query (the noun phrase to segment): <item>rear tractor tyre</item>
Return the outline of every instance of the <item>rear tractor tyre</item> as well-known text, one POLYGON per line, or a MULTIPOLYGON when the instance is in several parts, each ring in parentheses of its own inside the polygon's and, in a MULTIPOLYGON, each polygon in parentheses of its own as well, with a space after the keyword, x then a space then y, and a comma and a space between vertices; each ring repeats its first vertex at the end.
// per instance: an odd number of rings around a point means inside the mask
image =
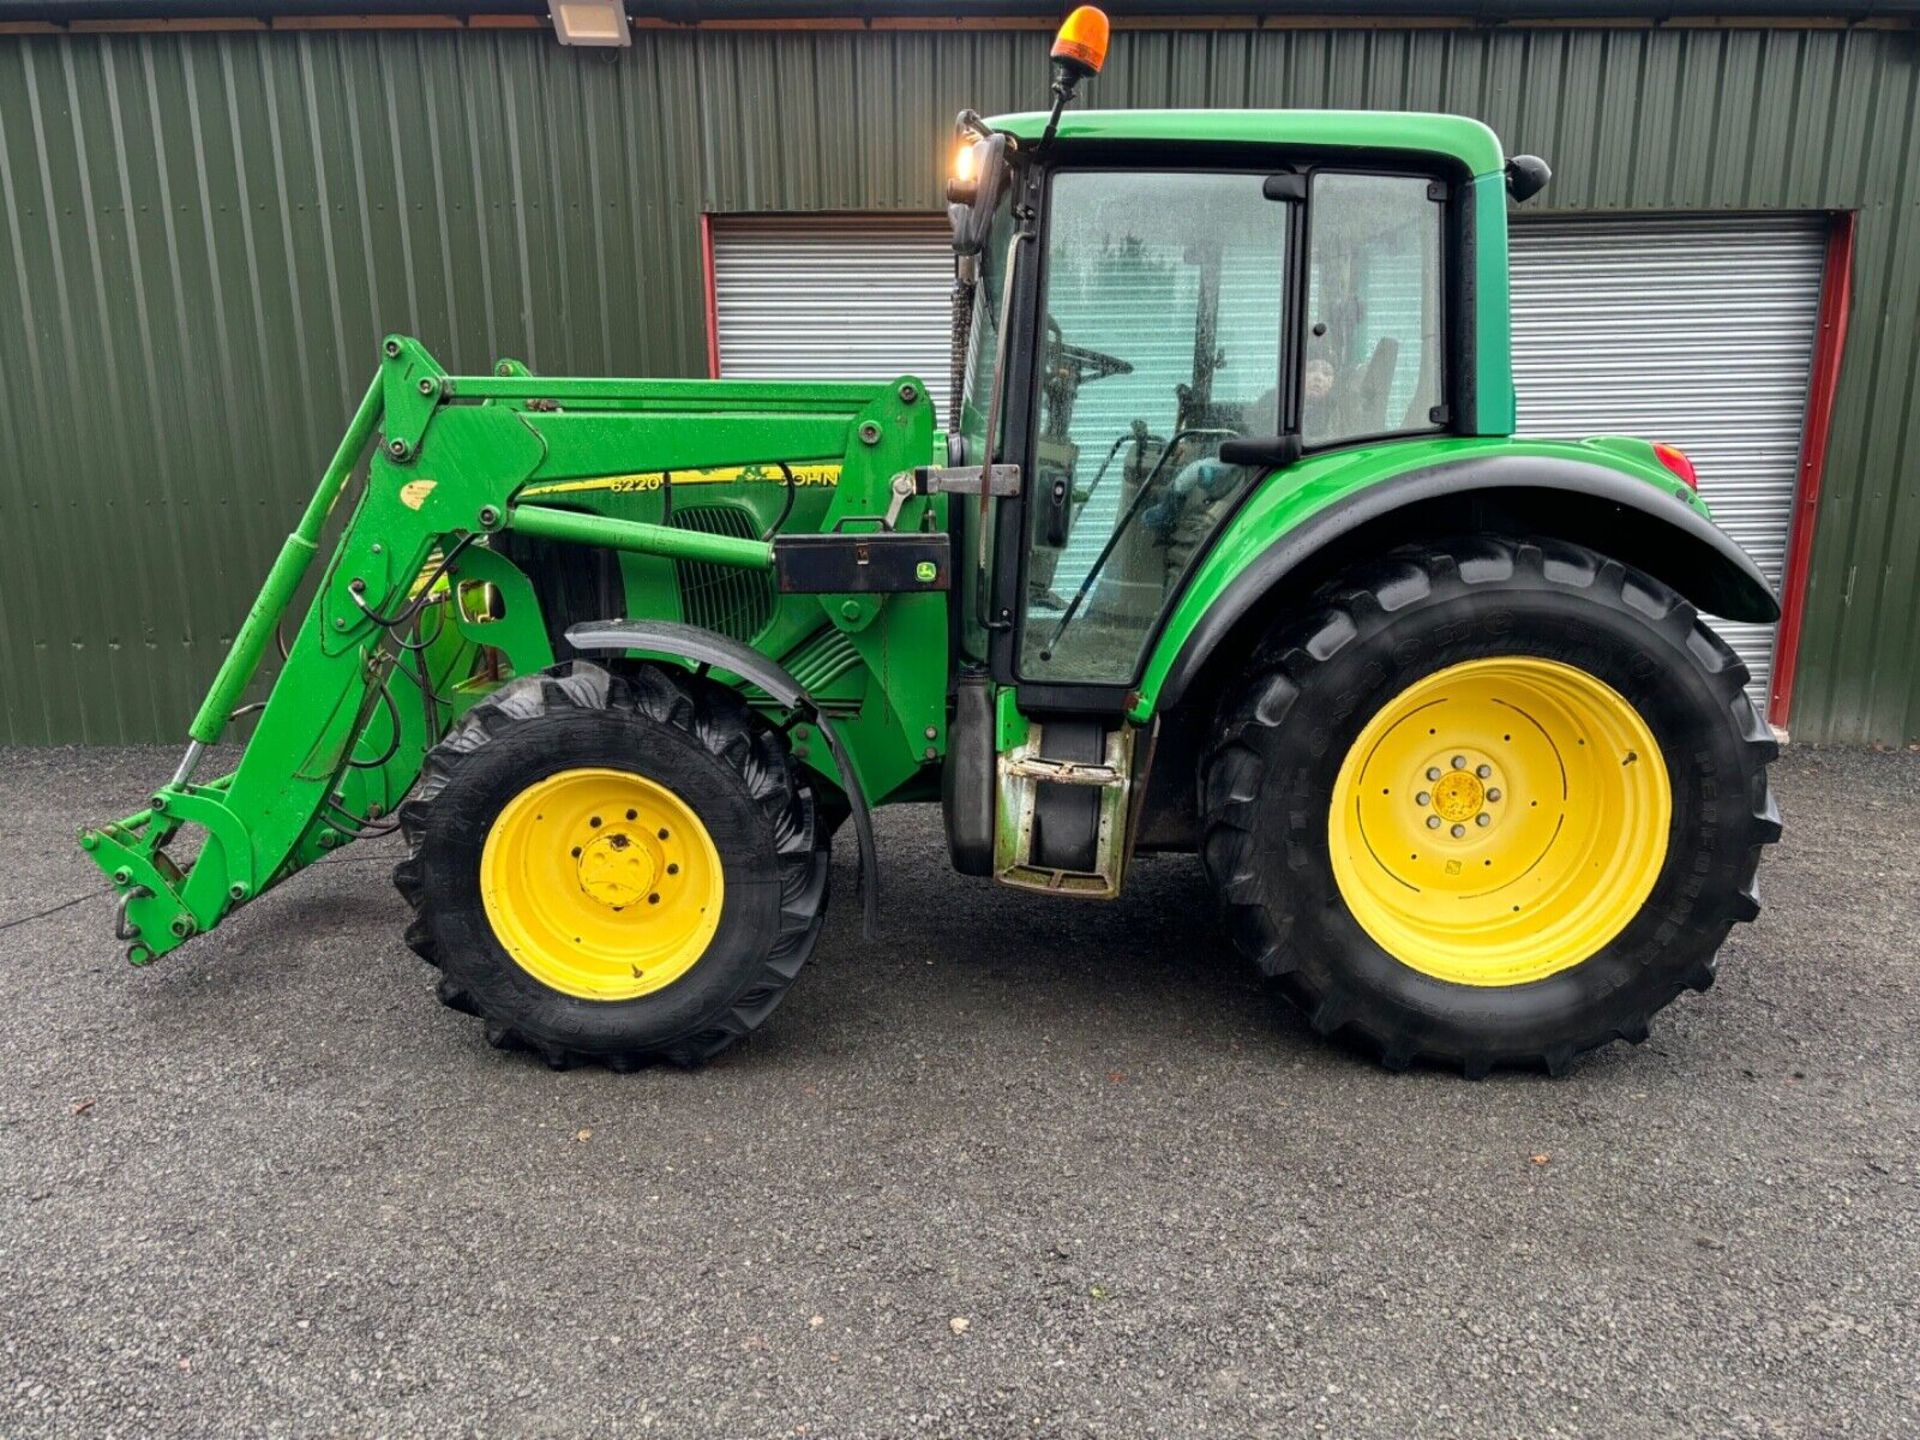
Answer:
POLYGON ((1682 598, 1652 578, 1570 543, 1469 538, 1394 553, 1326 587, 1298 623, 1283 624, 1257 651, 1250 678, 1225 700, 1202 775, 1203 857, 1238 945, 1320 1034, 1340 1037, 1396 1069, 1422 1058, 1480 1076, 1501 1065, 1567 1071, 1576 1055, 1616 1039, 1644 1040, 1651 1018, 1685 989, 1705 990, 1731 924, 1756 917, 1759 854, 1781 831, 1765 777, 1778 745, 1745 696, 1746 668, 1682 598))
POLYGON ((398 813, 410 853, 393 878, 415 912, 407 941, 442 972, 437 993, 445 1005, 482 1018, 493 1045, 528 1048, 557 1068, 594 1060, 622 1070, 655 1061, 696 1065, 742 1039, 767 1019, 812 954, 826 905, 829 853, 784 740, 725 688, 652 664, 618 671, 576 661, 509 683, 477 706, 430 752, 415 791, 398 813))

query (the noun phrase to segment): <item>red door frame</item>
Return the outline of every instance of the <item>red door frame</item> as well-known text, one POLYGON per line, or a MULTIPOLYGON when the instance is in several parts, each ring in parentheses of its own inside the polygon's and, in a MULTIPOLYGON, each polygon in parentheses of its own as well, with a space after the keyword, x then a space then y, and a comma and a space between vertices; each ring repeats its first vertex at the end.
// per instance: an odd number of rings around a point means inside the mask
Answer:
POLYGON ((1794 506, 1782 584, 1782 616, 1778 627, 1767 719, 1784 730, 1789 723, 1818 505, 1831 432, 1834 401, 1848 326, 1857 212, 1847 211, 1833 215, 1823 276, 1794 506))
POLYGON ((706 352, 709 378, 716 379, 720 378, 716 275, 714 254, 713 219, 711 213, 703 211, 700 216, 700 234, 703 270, 706 352))

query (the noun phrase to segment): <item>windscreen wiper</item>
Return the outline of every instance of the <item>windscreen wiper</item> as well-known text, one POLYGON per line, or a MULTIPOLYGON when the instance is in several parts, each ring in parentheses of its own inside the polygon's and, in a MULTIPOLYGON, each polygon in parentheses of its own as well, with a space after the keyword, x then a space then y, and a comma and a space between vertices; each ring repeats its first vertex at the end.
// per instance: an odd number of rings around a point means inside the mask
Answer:
POLYGON ((1076 615, 1104 566, 1128 528, 1140 513, 1167 463, 1182 441, 1197 436, 1237 436, 1240 431, 1215 427, 1196 427, 1176 432, 1163 450, 1153 469, 1142 483, 1132 503, 1111 533, 1077 590, 1039 656, 1043 662, 1049 661, 1063 634, 1076 615))

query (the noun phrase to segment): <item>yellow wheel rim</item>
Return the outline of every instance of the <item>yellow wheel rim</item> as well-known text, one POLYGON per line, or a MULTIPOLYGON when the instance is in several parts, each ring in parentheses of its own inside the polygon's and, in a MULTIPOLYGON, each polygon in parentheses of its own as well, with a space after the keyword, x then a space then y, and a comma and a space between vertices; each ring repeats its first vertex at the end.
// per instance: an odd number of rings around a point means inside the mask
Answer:
POLYGON ((546 777, 519 793, 502 809, 489 831, 481 858, 481 892, 487 916, 500 943, 521 968, 544 985, 573 996, 600 1001, 628 1000, 660 990, 686 974, 700 959, 720 922, 725 884, 719 852, 694 811, 673 791, 640 775, 612 769, 571 769, 546 777))
POLYGON ((1665 862, 1673 803, 1667 766, 1639 711, 1608 685, 1575 667, 1529 656, 1469 661, 1435 672, 1402 691, 1373 717, 1348 751, 1336 780, 1329 820, 1330 861, 1341 896, 1365 932, 1398 961, 1439 980, 1475 986, 1508 986, 1537 981, 1585 961, 1620 933, 1646 902, 1665 862))

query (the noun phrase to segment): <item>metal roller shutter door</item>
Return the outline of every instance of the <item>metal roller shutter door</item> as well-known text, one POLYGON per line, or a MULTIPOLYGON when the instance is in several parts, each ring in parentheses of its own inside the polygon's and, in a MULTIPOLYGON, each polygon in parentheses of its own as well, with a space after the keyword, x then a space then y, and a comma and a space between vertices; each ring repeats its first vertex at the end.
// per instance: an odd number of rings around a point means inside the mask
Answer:
MULTIPOLYGON (((1521 431, 1537 435, 1635 434, 1676 444, 1695 460, 1717 518, 1777 586, 1781 577, 1792 511, 1826 237, 1821 216, 1596 219, 1515 216, 1512 245, 1514 359, 1521 431)), ((952 271, 944 220, 938 217, 732 216, 713 221, 720 369, 725 376, 890 378, 904 372, 920 374, 946 420, 948 293, 952 271)), ((1753 671, 1752 693, 1763 706, 1772 668, 1772 627, 1715 623, 1753 671)))
POLYGON ((716 216, 711 223, 719 368, 723 378, 890 379, 903 374, 918 375, 937 406, 938 423, 944 427, 948 416, 950 300, 953 266, 947 222, 939 216, 716 216))
MULTIPOLYGON (((1694 460, 1717 521, 1748 551, 1777 588, 1781 580, 1793 507, 1827 233, 1822 216, 1792 216, 1607 220, 1514 217, 1511 247, 1514 368, 1522 433, 1547 436, 1634 435, 1673 443, 1694 460)), ((1714 627, 1741 655, 1753 673, 1750 692, 1764 713, 1774 648, 1774 627, 1715 620, 1714 627)))

